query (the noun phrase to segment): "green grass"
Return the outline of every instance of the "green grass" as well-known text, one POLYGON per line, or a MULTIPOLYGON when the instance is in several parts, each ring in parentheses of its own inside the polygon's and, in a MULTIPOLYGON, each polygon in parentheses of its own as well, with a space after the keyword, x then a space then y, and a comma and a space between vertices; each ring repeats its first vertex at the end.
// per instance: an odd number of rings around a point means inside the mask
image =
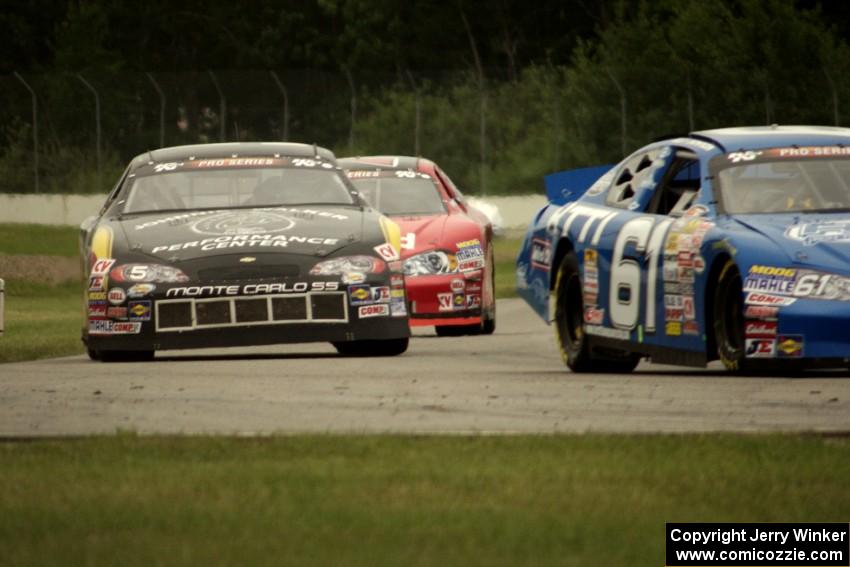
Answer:
POLYGON ((65 256, 79 256, 78 239, 79 229, 75 227, 28 224, 0 224, 0 254, 52 255, 65 256))
POLYGON ((494 240, 494 257, 496 265, 496 294, 497 298, 516 297, 515 278, 515 272, 516 258, 522 243, 522 238, 498 238, 494 240))
POLYGON ((5 565, 501 565, 663 565, 664 522, 845 521, 850 513, 850 440, 787 436, 514 436, 504 437, 300 436, 259 439, 213 438, 142 438, 122 435, 66 441, 0 443, 0 554, 5 565))
POLYGON ((80 334, 83 321, 81 284, 77 282, 69 282, 54 286, 14 280, 6 282, 5 333, 0 339, 0 363, 76 354, 83 352, 80 334))

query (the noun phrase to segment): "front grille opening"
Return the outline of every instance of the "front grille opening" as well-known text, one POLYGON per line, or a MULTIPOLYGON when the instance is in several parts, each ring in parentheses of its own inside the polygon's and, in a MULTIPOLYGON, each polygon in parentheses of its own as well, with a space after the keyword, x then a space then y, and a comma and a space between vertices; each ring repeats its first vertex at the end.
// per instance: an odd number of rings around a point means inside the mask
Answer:
POLYGON ((207 325, 227 324, 231 322, 230 315, 230 301, 216 301, 214 302, 200 302, 196 303, 196 317, 198 326, 207 325))
POLYGON ((158 327, 162 329, 188 327, 192 327, 192 303, 188 301, 176 303, 164 303, 158 304, 158 327))
POLYGON ((307 320, 306 297, 281 297, 272 299, 272 311, 274 320, 307 320))
POLYGON ((235 300, 236 321, 240 323, 264 321, 268 321, 268 312, 267 301, 264 297, 263 299, 243 299, 235 300))
POLYGON ((342 294, 335 294, 331 295, 311 295, 312 315, 312 320, 345 319, 345 296, 342 294))

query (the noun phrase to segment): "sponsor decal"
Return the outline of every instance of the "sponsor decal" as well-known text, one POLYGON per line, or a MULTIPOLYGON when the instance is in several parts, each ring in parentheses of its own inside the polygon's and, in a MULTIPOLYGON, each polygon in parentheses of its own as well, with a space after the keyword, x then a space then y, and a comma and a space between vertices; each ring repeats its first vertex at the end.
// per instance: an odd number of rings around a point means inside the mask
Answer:
POLYGON ((374 247, 374 249, 378 254, 383 259, 388 262, 392 261, 396 261, 400 259, 398 252, 395 249, 390 243, 385 243, 374 247))
POLYGON ((682 328, 683 334, 688 335, 699 335, 699 324, 695 321, 685 321, 682 328))
POLYGON ((155 254, 163 252, 175 252, 194 248, 198 248, 204 251, 235 248, 254 248, 258 247, 267 248, 286 247, 292 244, 309 244, 319 246, 332 246, 338 244, 339 238, 292 236, 268 234, 238 234, 234 235, 224 235, 212 238, 169 244, 158 245, 151 248, 151 253, 155 254))
POLYGON ((252 263, 256 261, 256 257, 251 256, 247 256, 239 259, 240 264, 241 263, 252 263))
POLYGON ((381 286, 377 287, 371 287, 371 298, 373 302, 378 303, 389 303, 391 296, 390 287, 386 286, 381 286))
POLYGON ((104 291, 97 291, 95 292, 88 292, 88 299, 91 301, 107 301, 107 293, 104 291))
POLYGON ((412 232, 408 232, 407 234, 401 236, 401 248, 404 250, 411 250, 415 249, 416 234, 412 232))
POLYGON ((466 291, 469 293, 480 293, 482 290, 482 286, 480 281, 467 280, 466 285, 466 291))
POLYGON ((112 288, 108 291, 107 298, 110 304, 115 305, 119 305, 123 303, 126 299, 126 293, 124 289, 115 287, 117 288, 112 288))
POLYGON ((138 298, 145 297, 151 294, 155 291, 156 287, 154 284, 144 283, 140 283, 132 286, 127 290, 127 298, 138 298))
POLYGON ((776 339, 777 354, 779 357, 798 358, 802 357, 804 353, 804 337, 801 335, 779 335, 776 339))
POLYGON ((663 280, 666 282, 676 282, 678 274, 677 265, 670 262, 664 262, 663 269, 663 280))
POLYGON ((535 238, 532 240, 531 253, 531 265, 533 269, 537 269, 543 271, 549 271, 551 264, 551 242, 540 238, 535 238))
POLYGON ((463 292, 465 288, 465 284, 464 280, 460 279, 452 279, 450 285, 451 290, 456 293, 463 292))
POLYGON ((679 295, 664 295, 664 304, 666 308, 671 308, 682 309, 684 303, 683 296, 679 295))
POLYGON ((369 304, 372 300, 372 295, 370 286, 366 285, 351 285, 348 289, 350 305, 355 306, 369 304))
POLYGON ((402 299, 392 298, 390 305, 390 314, 394 317, 398 317, 407 316, 407 310, 406 303, 402 297, 402 299))
POLYGON ((152 302, 148 300, 144 301, 129 301, 127 307, 129 321, 151 321, 152 302))
POLYGON ((600 309, 595 307, 590 306, 585 308, 584 315, 584 323, 591 325, 602 325, 604 314, 604 309, 600 309))
POLYGON ((665 334, 669 336, 680 336, 682 333, 682 323, 678 321, 667 321, 665 324, 665 334))
POLYGON ((483 258, 484 254, 480 241, 476 239, 456 243, 458 250, 456 256, 457 260, 460 262, 474 259, 483 258))
POLYGON ((141 322, 123 322, 108 320, 89 320, 89 334, 96 335, 134 334, 138 334, 141 329, 141 322))
POLYGON ((598 302, 598 293, 585 291, 583 294, 583 299, 585 304, 592 305, 596 305, 598 302))
POLYGON ((293 219, 278 212, 263 210, 245 210, 241 211, 229 211, 203 217, 191 223, 190 228, 193 232, 203 235, 227 236, 244 235, 267 235, 285 231, 294 227, 296 223, 293 219))
POLYGON ((695 279, 695 274, 693 268, 682 267, 678 267, 677 272, 677 277, 678 281, 686 283, 694 283, 695 279))
POLYGON ((465 295, 462 291, 458 293, 453 293, 453 305, 455 309, 464 309, 466 302, 465 295))
POLYGON ((366 305, 358 307, 358 314, 359 318, 380 317, 384 317, 389 316, 390 308, 388 304, 378 304, 374 305, 366 305))
POLYGON ((103 291, 105 282, 105 276, 101 274, 102 275, 94 275, 90 276, 88 290, 91 291, 103 291))
POLYGON ((110 306, 107 310, 107 317, 113 319, 127 319, 128 313, 127 307, 121 306, 110 306))
POLYGON ((745 336, 748 338, 772 338, 776 336, 777 332, 777 323, 768 321, 746 321, 745 326, 745 336))
POLYGON ((749 292, 745 298, 745 303, 749 305, 783 306, 792 305, 797 299, 781 296, 779 296, 756 292, 749 292))
POLYGON ((696 273, 700 274, 704 272, 705 266, 705 259, 701 256, 698 255, 693 258, 693 267, 696 273))
POLYGON ((679 308, 675 308, 665 307, 665 321, 684 321, 684 313, 683 309, 679 308))
POLYGON ((601 326, 599 325, 585 325, 584 329, 586 334, 608 338, 623 340, 629 340, 629 331, 601 326))
POLYGON ((850 220, 834 220, 819 222, 796 224, 786 229, 785 236, 790 239, 800 242, 805 246, 812 246, 823 242, 836 243, 845 243, 850 242, 850 220))
POLYGON ((91 275, 106 275, 111 267, 115 264, 115 259, 100 259, 96 260, 92 267, 91 275))
POLYGON ((391 288, 390 293, 390 297, 395 299, 396 298, 404 298, 405 296, 405 292, 403 288, 391 288))
POLYGON ((795 147, 775 148, 758 152, 754 152, 758 155, 764 155, 771 158, 815 158, 841 156, 850 156, 850 147, 842 146, 804 146, 802 147, 795 147))
POLYGON ((452 298, 452 293, 438 293, 437 295, 439 306, 439 311, 449 311, 453 309, 452 298))
POLYGON ((695 320, 695 302, 693 296, 683 296, 682 303, 683 312, 685 320, 695 320))
POLYGON ((395 274, 390 276, 390 283, 392 287, 403 287, 404 285, 404 277, 401 275, 397 275, 395 274))
POLYGON ((367 278, 366 274, 359 272, 347 272, 342 275, 342 282, 345 284, 359 284, 365 282, 367 278))
POLYGON ((475 270, 479 270, 485 267, 486 263, 485 259, 482 257, 466 260, 458 262, 457 267, 458 271, 463 272, 467 272, 475 270))
POLYGON ((88 306, 88 317, 106 317, 108 309, 106 301, 101 301, 89 301, 88 306))
POLYGON ((588 266, 596 268, 598 265, 598 250, 591 248, 589 248, 584 250, 584 259, 585 267, 589 267, 588 266))
POLYGON ((389 262, 387 264, 390 271, 393 272, 397 272, 399 273, 403 271, 403 262, 399 260, 395 261, 389 262))
POLYGON ((278 283, 234 285, 216 285, 194 286, 171 288, 166 291, 166 298, 176 297, 223 296, 292 293, 299 293, 329 291, 338 291, 340 287, 339 281, 315 281, 313 282, 278 283))
POLYGON ((679 267, 688 268, 693 268, 693 257, 691 251, 680 251, 677 256, 677 262, 679 267))
POLYGON ((468 294, 466 297, 466 307, 473 309, 481 307, 481 296, 478 294, 468 294))
POLYGON ((748 276, 744 281, 743 287, 744 291, 757 291, 782 295, 793 293, 797 271, 793 269, 768 266, 755 265, 750 268, 748 276))
POLYGON ((775 319, 778 317, 779 308, 777 307, 758 305, 748 305, 745 310, 744 317, 747 319, 766 319, 764 320, 775 319))
POLYGON ((708 213, 708 209, 703 205, 694 205, 685 211, 684 216, 689 217, 699 216, 703 216, 708 213))
POLYGON ((745 339, 745 356, 751 358, 773 358, 776 354, 776 343, 775 339, 769 338, 755 338, 753 339, 745 339))

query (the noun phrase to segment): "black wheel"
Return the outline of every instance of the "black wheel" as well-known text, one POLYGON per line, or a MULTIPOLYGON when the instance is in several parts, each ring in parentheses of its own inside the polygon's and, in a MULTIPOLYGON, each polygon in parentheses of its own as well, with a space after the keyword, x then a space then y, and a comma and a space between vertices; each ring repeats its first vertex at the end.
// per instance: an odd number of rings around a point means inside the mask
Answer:
POLYGON ((344 356, 366 357, 387 356, 396 356, 402 354, 407 350, 409 343, 409 338, 403 338, 399 339, 377 340, 370 340, 339 342, 332 343, 338 353, 344 356))
POLYGON ((737 371, 745 370, 747 365, 745 348, 744 329, 742 280, 738 269, 730 259, 721 270, 715 289, 714 306, 714 329, 717 346, 718 356, 721 361, 728 370, 737 371))
POLYGON ((584 309, 582 287, 576 256, 569 252, 562 262, 557 273, 554 292, 556 296, 555 330, 563 361, 573 372, 627 373, 633 371, 640 359, 639 355, 623 352, 609 351, 604 355, 592 353, 585 335, 583 319, 584 309))
POLYGON ((485 335, 489 335, 493 334, 496 328, 496 310, 495 287, 495 265, 491 241, 490 250, 488 254, 488 261, 490 268, 490 276, 485 284, 489 286, 489 295, 492 299, 492 304, 482 310, 482 317, 480 334, 485 335))
MULTIPOLYGON (((154 351, 150 350, 129 351, 119 350, 100 350, 94 351, 97 358, 92 359, 104 362, 141 362, 152 361, 154 358, 154 351)), ((93 350, 89 349, 89 356, 92 357, 91 351, 93 350)))

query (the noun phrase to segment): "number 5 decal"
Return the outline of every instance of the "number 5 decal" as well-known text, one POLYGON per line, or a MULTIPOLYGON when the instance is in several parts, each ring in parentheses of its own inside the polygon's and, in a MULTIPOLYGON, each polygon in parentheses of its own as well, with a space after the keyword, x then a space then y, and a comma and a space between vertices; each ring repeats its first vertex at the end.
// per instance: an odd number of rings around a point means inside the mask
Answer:
POLYGON ((609 309, 612 324, 616 327, 631 330, 638 324, 641 277, 640 265, 637 259, 624 257, 625 248, 632 243, 638 253, 645 254, 648 262, 646 300, 645 327, 647 332, 654 332, 656 327, 656 288, 658 272, 659 258, 667 230, 672 223, 673 219, 665 219, 656 225, 653 217, 638 217, 625 223, 618 234, 613 252, 609 293, 609 309))

